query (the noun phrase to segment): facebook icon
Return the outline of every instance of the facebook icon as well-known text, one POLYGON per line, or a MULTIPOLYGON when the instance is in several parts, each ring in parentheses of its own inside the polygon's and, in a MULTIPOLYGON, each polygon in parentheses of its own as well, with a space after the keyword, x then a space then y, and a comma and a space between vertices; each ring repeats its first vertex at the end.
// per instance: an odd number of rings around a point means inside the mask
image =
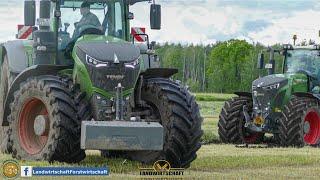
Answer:
POLYGON ((32 166, 21 166, 21 170, 20 168, 21 173, 21 177, 31 177, 32 175, 32 166))

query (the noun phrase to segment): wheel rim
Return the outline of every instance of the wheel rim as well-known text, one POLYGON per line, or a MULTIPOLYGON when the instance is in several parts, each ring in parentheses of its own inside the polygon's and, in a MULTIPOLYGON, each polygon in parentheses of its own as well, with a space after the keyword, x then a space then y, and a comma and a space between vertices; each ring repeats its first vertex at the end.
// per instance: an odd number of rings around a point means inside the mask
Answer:
MULTIPOLYGON (((47 108, 46 107, 44 103, 39 99, 35 98, 32 98, 29 100, 24 104, 20 114, 19 115, 19 138, 21 147, 28 153, 31 154, 38 154, 44 148, 46 144, 48 139, 49 129, 50 128, 46 127, 47 131, 42 133, 41 135, 36 133, 35 128, 35 122, 37 118, 37 117, 42 116, 49 121, 47 108)), ((50 124, 51 123, 47 122, 46 124, 50 124)))
POLYGON ((308 111, 304 119, 304 139, 305 143, 312 145, 316 144, 318 141, 320 134, 320 118, 319 114, 316 110, 312 109, 313 110, 308 111))

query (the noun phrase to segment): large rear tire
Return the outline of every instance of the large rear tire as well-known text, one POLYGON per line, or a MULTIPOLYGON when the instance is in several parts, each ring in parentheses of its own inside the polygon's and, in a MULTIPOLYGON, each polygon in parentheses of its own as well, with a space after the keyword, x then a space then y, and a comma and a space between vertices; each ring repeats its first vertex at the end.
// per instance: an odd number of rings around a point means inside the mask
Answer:
POLYGON ((243 112, 243 108, 246 104, 247 106, 249 111, 249 115, 251 115, 252 111, 252 99, 249 97, 236 97, 232 99, 227 101, 226 101, 224 106, 221 111, 219 118, 218 129, 218 133, 222 142, 225 143, 239 144, 244 143, 250 144, 259 143, 261 142, 265 134, 256 132, 250 132, 244 127, 245 121, 244 115, 243 112))
POLYGON ((26 160, 42 160, 51 162, 54 161, 73 163, 79 162, 85 158, 85 152, 80 149, 80 123, 78 118, 72 91, 67 80, 56 76, 41 76, 37 77, 29 78, 26 82, 21 84, 19 89, 15 92, 15 97, 13 102, 11 105, 11 113, 9 118, 11 134, 10 139, 13 151, 12 154, 14 158, 26 160))
POLYGON ((302 147, 305 145, 310 145, 314 146, 319 144, 320 130, 320 117, 319 108, 317 100, 312 98, 300 97, 293 97, 285 107, 280 120, 279 131, 279 137, 281 146, 285 146, 302 147))
MULTIPOLYGON (((3 64, 2 62, 0 73, 1 71, 0 91, 0 119, 5 120, 3 119, 7 119, 7 117, 4 117, 4 112, 5 104, 4 106, 5 101, 8 91, 9 88, 16 76, 16 74, 9 71, 9 64, 7 54, 6 56, 5 54, 3 64)), ((0 152, 2 153, 6 153, 8 154, 12 152, 12 146, 9 142, 9 136, 10 132, 8 127, 6 126, 2 126, 0 123, 0 152)))
POLYGON ((185 168, 190 166, 191 162, 196 158, 196 153, 201 146, 200 139, 203 133, 201 129, 202 119, 200 116, 199 108, 193 96, 184 88, 183 88, 178 84, 167 79, 159 78, 154 78, 145 80, 142 89, 142 100, 146 102, 150 107, 151 105, 153 111, 151 116, 156 119, 158 119, 164 128, 164 145, 162 151, 139 151, 127 152, 128 158, 149 164, 159 160, 166 160, 170 163, 172 167, 181 167, 185 168))

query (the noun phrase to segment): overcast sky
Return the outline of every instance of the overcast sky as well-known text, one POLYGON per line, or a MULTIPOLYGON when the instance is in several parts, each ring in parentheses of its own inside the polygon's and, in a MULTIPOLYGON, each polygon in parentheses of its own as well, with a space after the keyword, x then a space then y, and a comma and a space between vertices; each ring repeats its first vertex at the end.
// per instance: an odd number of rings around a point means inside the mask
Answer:
MULTIPOLYGON (((205 44, 223 40, 227 40, 232 38, 245 39, 249 41, 260 42, 266 45, 270 45, 276 43, 286 43, 291 42, 292 34, 297 34, 299 39, 313 39, 319 42, 318 32, 320 28, 320 1, 316 0, 157 0, 162 6, 162 30, 158 31, 152 31, 148 29, 147 32, 151 35, 151 39, 159 42, 190 43, 201 43, 205 44)), ((0 5, 0 41, 8 40, 13 38, 17 30, 16 25, 23 22, 23 0, 1 0, 0 5)), ((132 26, 138 26, 149 27, 149 4, 145 2, 139 3, 132 7, 131 11, 135 13, 135 19, 132 26)))

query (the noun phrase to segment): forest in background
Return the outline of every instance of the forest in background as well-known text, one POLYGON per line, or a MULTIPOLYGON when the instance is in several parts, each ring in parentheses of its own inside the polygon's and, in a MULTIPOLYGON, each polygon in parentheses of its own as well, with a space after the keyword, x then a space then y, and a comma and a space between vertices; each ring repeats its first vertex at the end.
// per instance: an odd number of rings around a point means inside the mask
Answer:
MULTIPOLYGON (((259 43, 250 44, 244 40, 236 40, 232 39, 232 40, 204 46, 205 45, 191 45, 171 44, 167 43, 162 45, 157 45, 157 54, 159 55, 162 67, 178 68, 179 72, 173 78, 180 81, 185 85, 189 86, 190 90, 194 92, 223 93, 232 93, 236 91, 250 91, 252 81, 259 77, 259 75, 266 75, 268 70, 259 70, 257 67, 257 60, 260 52, 268 48, 259 43)), ((279 55, 275 55, 276 65, 276 72, 281 72, 283 58, 279 55)), ((268 63, 269 59, 269 54, 265 52, 265 63, 268 63)), ((279 48, 281 45, 274 45, 273 48, 279 48)))

